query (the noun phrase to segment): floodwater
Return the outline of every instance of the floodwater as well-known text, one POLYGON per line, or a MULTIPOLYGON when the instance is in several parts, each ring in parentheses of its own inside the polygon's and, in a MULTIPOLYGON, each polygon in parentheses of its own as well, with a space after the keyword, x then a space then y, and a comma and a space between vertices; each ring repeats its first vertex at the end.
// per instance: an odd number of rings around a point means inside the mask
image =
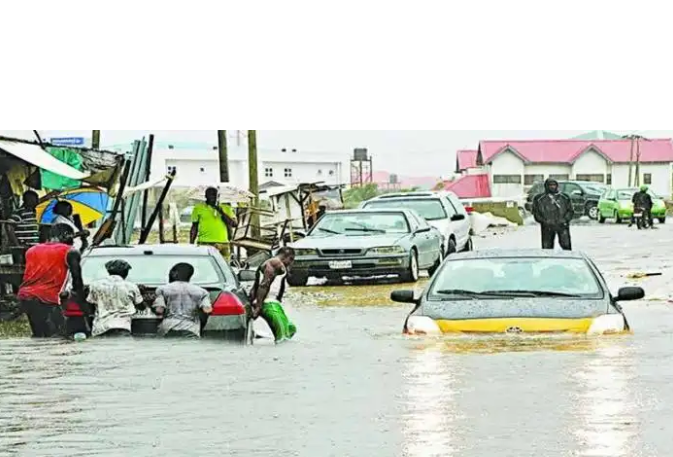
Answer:
MULTIPOLYGON (((575 338, 523 338, 489 339, 470 337, 443 340, 407 339, 400 335, 402 323, 411 306, 389 303, 389 291, 407 285, 308 287, 290 292, 288 311, 300 330, 295 340, 284 344, 227 345, 214 341, 166 341, 152 340, 63 342, 16 339, 0 340, 0 456, 311 456, 409 456, 502 456, 670 456, 673 442, 670 426, 673 415, 673 306, 664 301, 672 268, 673 226, 662 226, 645 234, 621 225, 573 226, 574 247, 591 253, 613 288, 639 281, 653 300, 630 303, 624 306, 635 334, 601 339, 575 338), (639 271, 664 273, 659 277, 631 281, 626 274, 639 271)), ((525 227, 513 232, 476 239, 476 248, 506 246, 535 247, 539 241, 536 227, 525 227)))

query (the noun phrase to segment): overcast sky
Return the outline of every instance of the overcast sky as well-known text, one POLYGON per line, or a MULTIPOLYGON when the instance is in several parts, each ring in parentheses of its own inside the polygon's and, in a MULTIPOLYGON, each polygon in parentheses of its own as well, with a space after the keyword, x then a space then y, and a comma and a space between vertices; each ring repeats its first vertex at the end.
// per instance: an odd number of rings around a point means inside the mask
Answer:
MULTIPOLYGON (((591 130, 538 130, 502 131, 494 130, 452 131, 384 131, 362 130, 339 131, 333 130, 258 131, 258 144, 261 149, 295 148, 301 151, 332 152, 350 153, 355 147, 367 147, 372 156, 374 172, 383 170, 404 175, 424 176, 449 175, 455 167, 455 151, 459 149, 475 148, 480 140, 493 139, 541 139, 568 138, 591 130)), ((217 144, 216 131, 175 130, 171 131, 161 130, 114 131, 102 129, 101 136, 102 146, 128 142, 154 133, 157 139, 163 141, 207 142, 217 144)), ((43 138, 71 136, 83 136, 90 137, 91 130, 39 130, 43 138)), ((673 137, 673 131, 653 131, 641 130, 636 132, 647 137, 673 137)), ((0 131, 0 135, 32 138, 32 131, 0 131)), ((634 133, 634 131, 614 131, 620 134, 634 133)), ((234 136, 236 131, 232 130, 229 135, 234 136)), ((229 141, 236 141, 232 137, 229 141)))

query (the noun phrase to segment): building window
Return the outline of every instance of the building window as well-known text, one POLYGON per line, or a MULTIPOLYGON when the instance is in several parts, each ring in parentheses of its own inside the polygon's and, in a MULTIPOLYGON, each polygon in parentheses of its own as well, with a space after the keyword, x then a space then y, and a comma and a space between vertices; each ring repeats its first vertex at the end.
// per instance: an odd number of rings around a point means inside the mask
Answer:
POLYGON ((292 169, 290 168, 285 168, 284 171, 284 177, 288 178, 291 177, 292 177, 292 169))
POLYGON ((176 166, 167 166, 167 172, 170 174, 176 173, 177 171, 177 170, 176 166))
POLYGON ((493 183, 496 184, 521 184, 521 175, 493 175, 493 183))
POLYGON ((204 167, 200 167, 200 171, 201 173, 205 173, 205 169, 204 167))
POLYGON ((559 181, 565 181, 569 180, 569 174, 550 174, 549 177, 549 179, 551 179, 559 181))
POLYGON ((611 174, 607 174, 606 177, 606 183, 607 185, 611 185, 612 183, 612 176, 611 174))
POLYGON ((577 174, 575 180, 579 181, 583 181, 596 182, 603 183, 604 181, 605 176, 602 174, 577 174))
POLYGON ((323 173, 321 169, 320 168, 317 172, 318 176, 321 176, 323 173))
POLYGON ((264 169, 265 177, 273 177, 273 169, 268 167, 264 169))
POLYGON ((536 183, 536 182, 540 182, 544 181, 544 175, 540 174, 526 174, 528 175, 524 175, 524 185, 532 185, 536 183))
POLYGON ((334 170, 329 170, 329 175, 332 176, 334 175, 334 170))
POLYGON ((652 183, 652 174, 650 173, 644 173, 643 176, 643 183, 647 185, 651 185, 652 183))

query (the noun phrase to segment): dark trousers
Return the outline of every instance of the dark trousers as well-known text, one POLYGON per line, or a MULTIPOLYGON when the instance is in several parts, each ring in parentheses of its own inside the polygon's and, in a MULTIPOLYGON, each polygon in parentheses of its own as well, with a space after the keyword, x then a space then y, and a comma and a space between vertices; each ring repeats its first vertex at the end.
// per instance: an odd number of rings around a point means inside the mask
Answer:
POLYGON ((541 237, 542 249, 553 249, 554 247, 555 238, 558 236, 558 240, 559 244, 563 250, 571 250, 571 239, 569 227, 561 225, 562 226, 549 225, 541 224, 541 237))
MULTIPOLYGON (((647 226, 652 227, 653 225, 653 220, 652 216, 651 209, 647 208, 644 208, 643 211, 643 217, 642 215, 643 220, 647 226)), ((632 226, 635 222, 635 218, 632 214, 630 226, 631 224, 632 226)))
POLYGON ((29 300, 21 300, 20 303, 22 309, 27 315, 33 336, 45 338, 61 336, 65 336, 65 320, 59 305, 45 303, 35 299, 29 300))

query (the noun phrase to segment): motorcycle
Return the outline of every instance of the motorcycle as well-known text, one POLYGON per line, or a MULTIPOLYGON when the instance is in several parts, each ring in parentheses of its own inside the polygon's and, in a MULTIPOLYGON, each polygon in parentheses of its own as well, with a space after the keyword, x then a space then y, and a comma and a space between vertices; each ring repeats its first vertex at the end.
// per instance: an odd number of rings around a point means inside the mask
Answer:
POLYGON ((636 225, 639 230, 641 229, 648 228, 649 226, 649 221, 643 216, 645 216, 645 212, 643 208, 637 207, 634 210, 633 217, 636 225))

